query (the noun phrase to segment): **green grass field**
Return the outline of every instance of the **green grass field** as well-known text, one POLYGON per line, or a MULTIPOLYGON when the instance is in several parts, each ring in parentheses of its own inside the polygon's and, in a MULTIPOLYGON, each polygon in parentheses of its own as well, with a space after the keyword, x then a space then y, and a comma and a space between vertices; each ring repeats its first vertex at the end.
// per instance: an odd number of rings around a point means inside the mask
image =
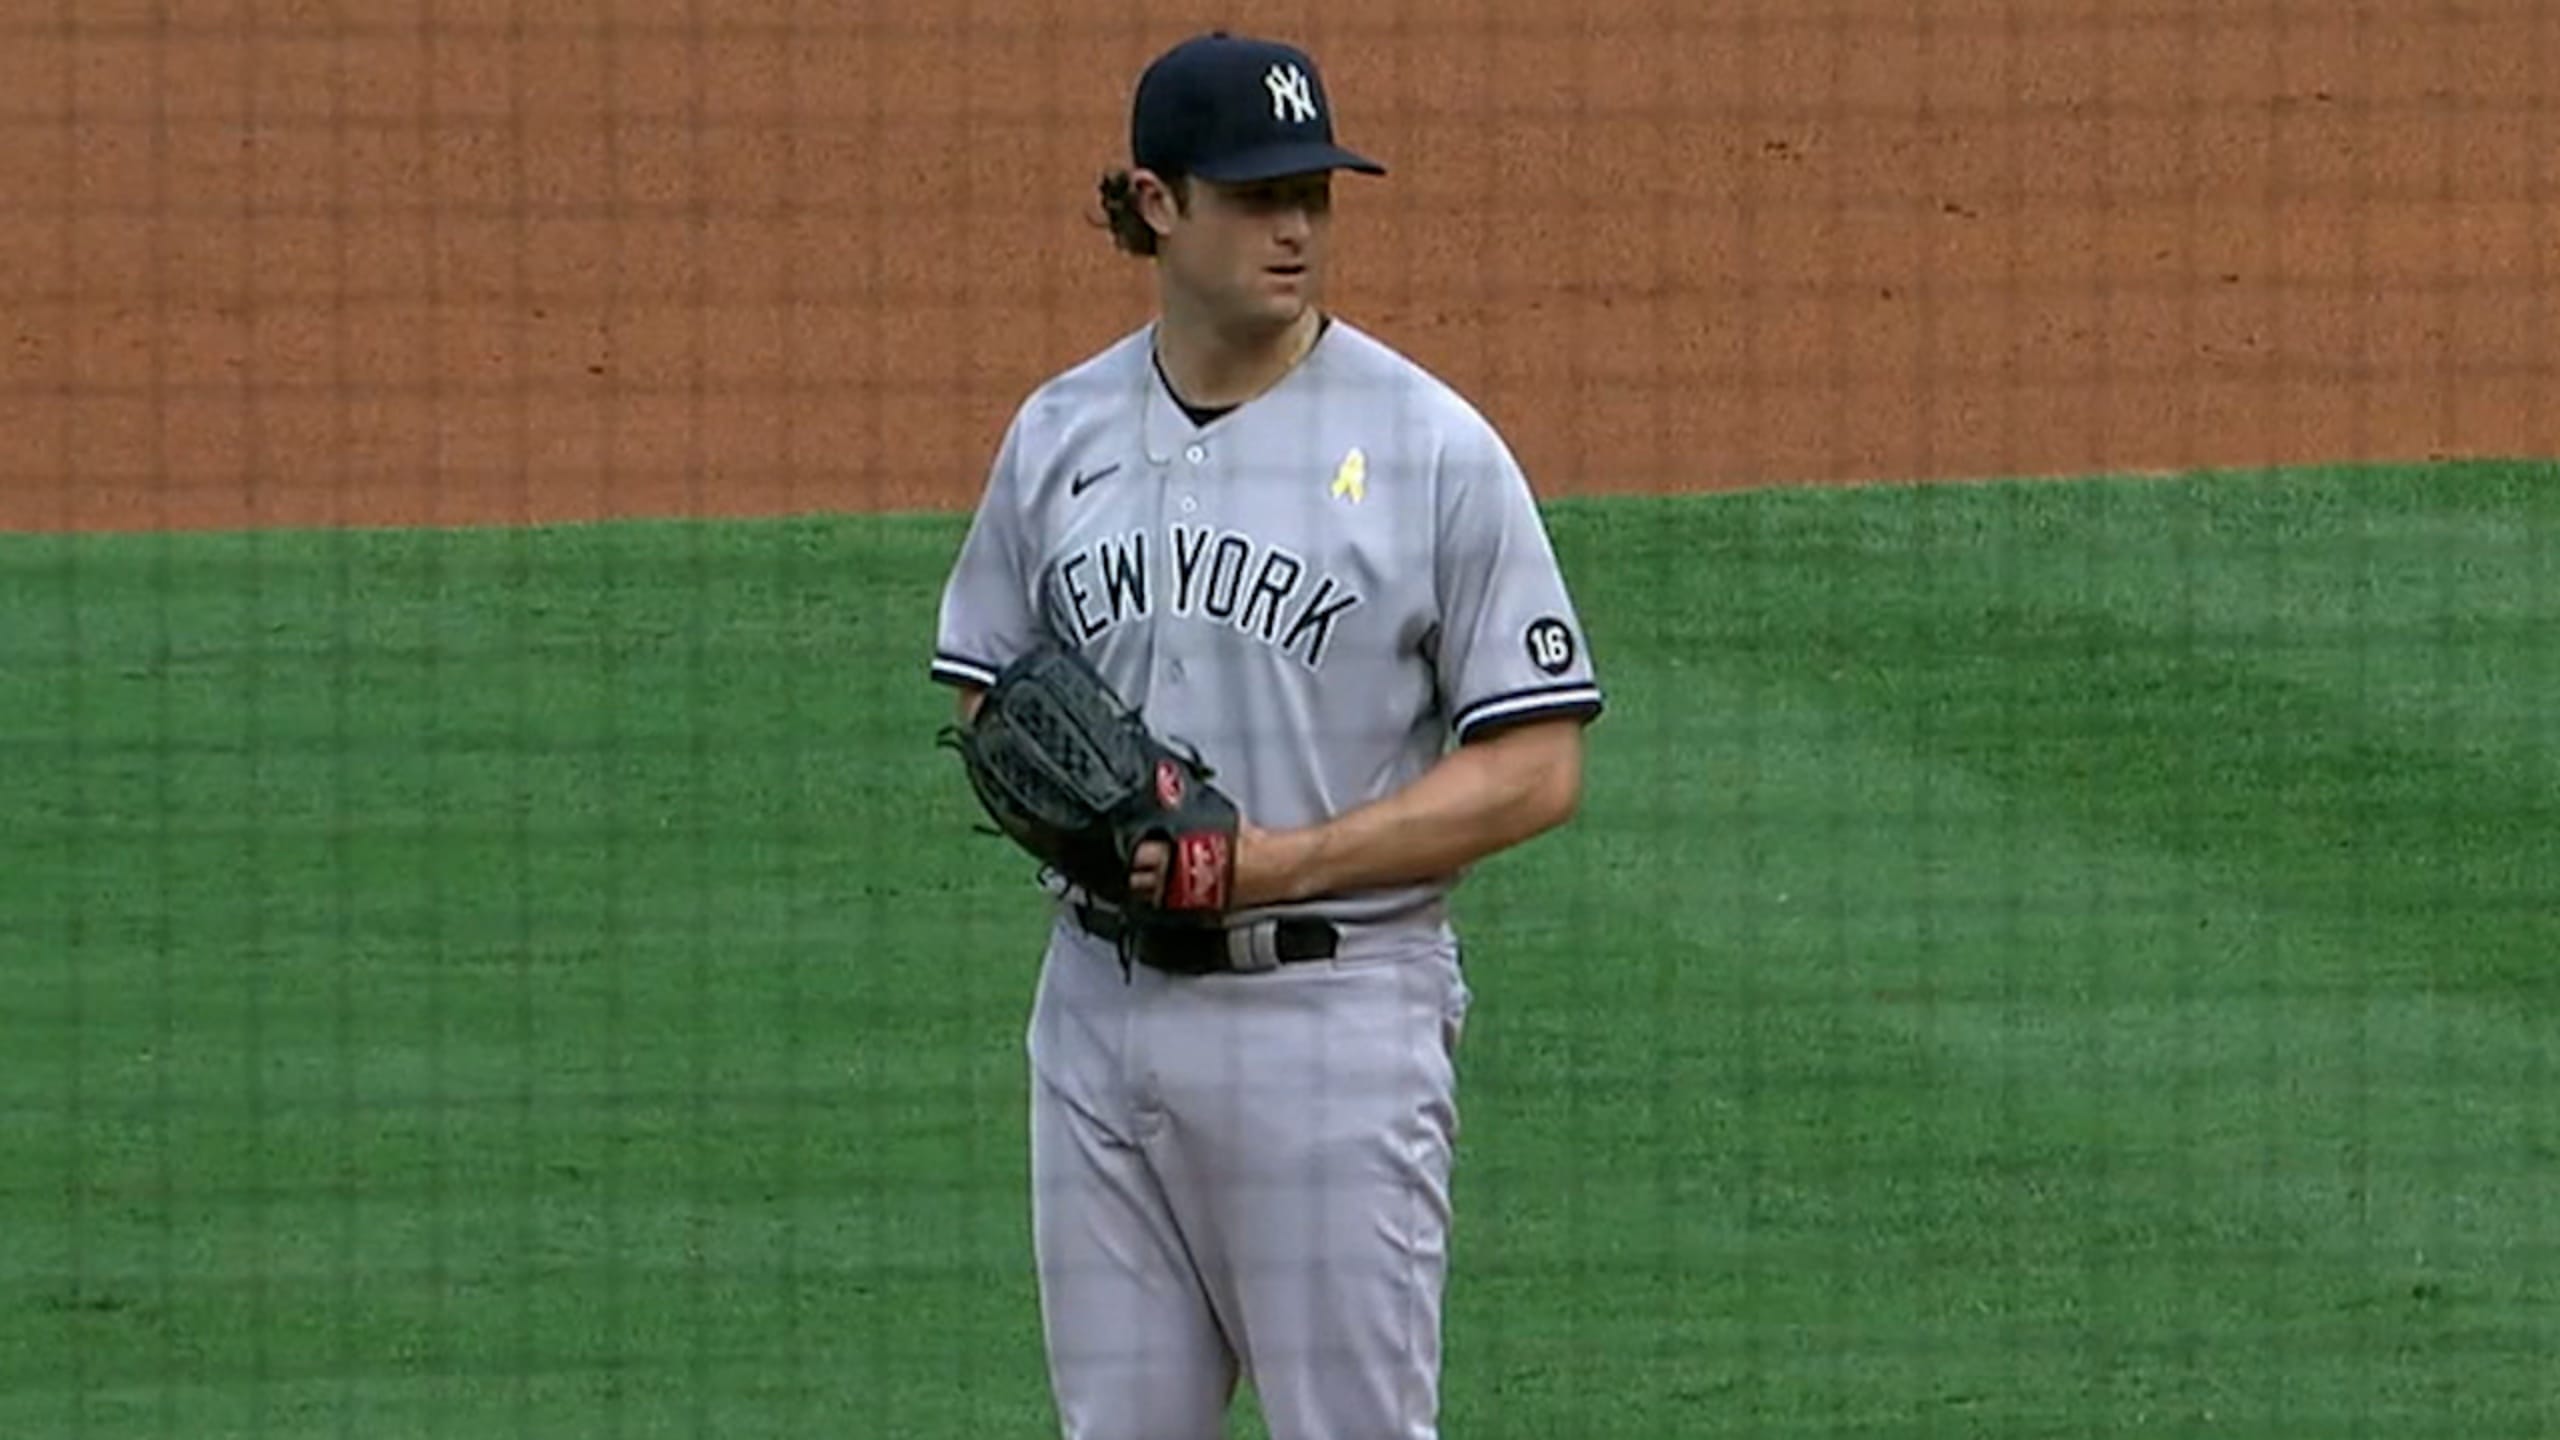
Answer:
MULTIPOLYGON (((1472 983, 1446 1429, 1452 1437, 2547 1436, 2560 1420, 2560 471, 2486 464, 2437 470, 1827 491, 1555 506, 1554 526, 1612 696, 1577 825, 1481 869, 1462 897, 1472 983)), ((921 668, 956 519, 501 532, 12 539, 0 544, 0 948, 0 1435, 11 1437, 1027 1437, 1050 1433, 1027 1265, 1020 1040, 1040 929, 1028 860, 977 834, 921 668)))

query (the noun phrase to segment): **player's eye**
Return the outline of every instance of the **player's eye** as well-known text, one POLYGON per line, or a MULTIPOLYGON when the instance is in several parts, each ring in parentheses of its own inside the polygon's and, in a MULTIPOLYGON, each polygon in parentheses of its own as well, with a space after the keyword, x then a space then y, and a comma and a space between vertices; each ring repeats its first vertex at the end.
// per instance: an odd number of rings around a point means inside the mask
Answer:
POLYGON ((1234 198, 1240 207, 1257 214, 1267 214, 1287 209, 1302 208, 1314 213, 1324 213, 1330 207, 1331 189, 1327 176, 1304 179, 1261 183, 1240 188, 1234 198))

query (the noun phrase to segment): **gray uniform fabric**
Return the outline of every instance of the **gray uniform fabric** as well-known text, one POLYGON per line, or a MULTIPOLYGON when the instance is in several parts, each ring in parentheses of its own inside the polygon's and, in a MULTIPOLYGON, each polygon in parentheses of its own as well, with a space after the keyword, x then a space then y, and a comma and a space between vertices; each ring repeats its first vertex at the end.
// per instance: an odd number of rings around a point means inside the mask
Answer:
MULTIPOLYGON (((1309 825, 1399 790, 1457 745, 1524 718, 1598 716, 1603 693, 1527 479, 1491 423, 1455 391, 1374 337, 1334 318, 1298 367, 1252 402, 1195 426, 1154 365, 1151 324, 1037 388, 1010 422, 943 595, 931 677, 981 687, 1039 636, 1078 645, 1160 734, 1194 745, 1251 821, 1271 828, 1309 825)), ((1442 882, 1333 895, 1233 916, 1240 927, 1288 914, 1319 915, 1344 927, 1335 958, 1240 975, 1125 974, 1108 944, 1080 930, 1062 892, 1029 1027, 1035 1232, 1052 1384, 1069 1437, 1211 1438, 1238 1373, 1248 1374, 1276 1440, 1435 1436, 1439 1336, 1456 1126, 1455 1050, 1469 999, 1442 882)))

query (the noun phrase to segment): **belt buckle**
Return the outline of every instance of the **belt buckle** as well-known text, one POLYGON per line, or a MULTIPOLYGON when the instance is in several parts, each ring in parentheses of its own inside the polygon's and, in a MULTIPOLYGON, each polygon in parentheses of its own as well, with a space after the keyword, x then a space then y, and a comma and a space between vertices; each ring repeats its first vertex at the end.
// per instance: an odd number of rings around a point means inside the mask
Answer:
POLYGON ((1230 927, 1223 933, 1229 969, 1235 973, 1256 974, 1277 969, 1281 962, 1277 944, 1278 924, 1272 920, 1230 927))

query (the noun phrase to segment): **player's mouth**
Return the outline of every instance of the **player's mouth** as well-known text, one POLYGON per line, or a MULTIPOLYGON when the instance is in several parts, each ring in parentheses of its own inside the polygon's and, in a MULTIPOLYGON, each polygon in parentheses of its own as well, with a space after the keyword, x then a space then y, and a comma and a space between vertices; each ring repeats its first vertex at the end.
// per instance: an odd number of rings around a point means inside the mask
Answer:
POLYGON ((1303 262, 1286 262, 1265 267, 1266 273, 1278 277, 1294 279, 1303 277, 1307 268, 1303 262))

